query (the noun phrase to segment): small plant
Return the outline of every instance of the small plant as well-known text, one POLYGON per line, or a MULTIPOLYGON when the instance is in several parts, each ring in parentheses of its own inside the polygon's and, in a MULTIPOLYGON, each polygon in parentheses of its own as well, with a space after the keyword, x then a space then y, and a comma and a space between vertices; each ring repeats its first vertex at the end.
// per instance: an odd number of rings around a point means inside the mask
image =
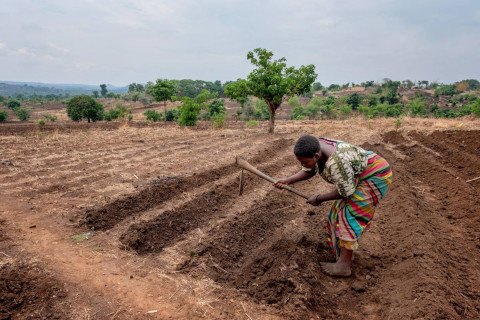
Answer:
POLYGON ((2 110, 1 112, 0 110, 0 122, 5 122, 8 118, 8 113, 6 111, 2 110))
POLYGON ((402 124, 402 122, 401 118, 397 118, 394 123, 396 131, 398 131, 400 128, 402 124))
POLYGON ((214 125, 216 128, 220 128, 224 127, 226 118, 225 115, 225 113, 218 113, 213 116, 213 121, 214 125))
POLYGON ((44 114, 43 117, 46 120, 52 122, 56 122, 57 120, 57 116, 49 114, 44 114))
POLYGON ((259 127, 259 121, 255 120, 250 120, 246 122, 246 126, 250 128, 255 128, 259 127))
POLYGON ((27 108, 23 107, 17 107, 19 108, 15 108, 14 111, 19 120, 23 121, 27 121, 30 117, 30 112, 27 108))
POLYGON ((144 115, 148 121, 157 122, 162 120, 162 115, 161 113, 156 111, 152 109, 150 109, 146 111, 145 110, 144 115))
POLYGON ((165 110, 165 121, 172 122, 172 121, 176 121, 178 119, 179 111, 178 109, 167 109, 169 110, 165 110))
POLYGON ((37 125, 38 123, 39 127, 44 127, 46 123, 44 119, 40 119, 39 121, 38 119, 37 125))

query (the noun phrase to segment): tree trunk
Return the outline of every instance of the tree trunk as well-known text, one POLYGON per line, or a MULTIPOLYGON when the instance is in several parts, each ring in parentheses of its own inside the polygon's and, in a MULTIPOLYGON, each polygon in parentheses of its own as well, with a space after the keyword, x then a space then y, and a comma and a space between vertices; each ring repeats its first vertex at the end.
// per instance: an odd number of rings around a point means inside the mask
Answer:
POLYGON ((269 124, 269 128, 268 132, 269 134, 273 134, 274 132, 275 121, 275 117, 276 107, 271 103, 269 103, 270 115, 269 124))

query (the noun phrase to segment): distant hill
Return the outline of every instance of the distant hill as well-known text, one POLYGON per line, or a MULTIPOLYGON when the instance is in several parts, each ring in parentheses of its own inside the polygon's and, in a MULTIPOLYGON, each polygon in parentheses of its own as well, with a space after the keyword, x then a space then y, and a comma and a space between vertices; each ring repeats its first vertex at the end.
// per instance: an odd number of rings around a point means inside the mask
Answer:
MULTIPOLYGON (((93 91, 100 91, 99 85, 71 84, 56 84, 32 82, 26 82, 4 81, 0 80, 0 95, 5 96, 15 96, 20 94, 25 96, 40 95, 47 95, 51 94, 58 95, 63 95, 92 94, 93 91)), ((119 87, 110 85, 106 85, 109 92, 120 93, 125 93, 128 91, 128 87, 119 87)))

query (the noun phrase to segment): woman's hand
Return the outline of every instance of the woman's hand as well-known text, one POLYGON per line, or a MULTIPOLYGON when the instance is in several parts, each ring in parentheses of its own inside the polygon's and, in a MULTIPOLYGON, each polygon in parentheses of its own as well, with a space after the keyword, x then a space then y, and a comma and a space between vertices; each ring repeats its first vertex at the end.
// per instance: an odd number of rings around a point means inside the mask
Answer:
POLYGON ((311 206, 316 206, 320 205, 323 201, 320 199, 319 195, 314 195, 310 197, 307 201, 307 203, 313 205, 311 206))
POLYGON ((276 188, 283 189, 283 186, 285 186, 289 184, 289 183, 288 179, 284 178, 286 179, 280 179, 276 181, 278 182, 274 183, 274 185, 276 188))

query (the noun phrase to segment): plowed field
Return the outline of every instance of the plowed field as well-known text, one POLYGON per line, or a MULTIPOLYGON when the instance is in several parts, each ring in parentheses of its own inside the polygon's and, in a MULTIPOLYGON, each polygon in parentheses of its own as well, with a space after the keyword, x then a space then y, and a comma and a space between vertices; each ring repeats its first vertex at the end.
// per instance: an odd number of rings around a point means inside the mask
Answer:
MULTIPOLYGON (((401 128, 395 129, 393 120, 371 120, 353 119, 343 121, 296 122, 278 121, 277 134, 267 135, 264 128, 246 129, 233 124, 219 131, 207 128, 183 129, 173 126, 157 126, 105 124, 85 125, 54 124, 40 131, 34 126, 8 124, 0 129, 0 319, 412 319, 480 319, 480 180, 468 181, 480 176, 480 120, 433 120, 403 119, 401 128), (266 182, 248 172, 243 196, 238 194, 238 169, 234 163, 235 155, 241 155, 259 169, 274 177, 285 177, 299 169, 292 152, 295 139, 305 133, 345 140, 382 154, 392 165, 395 179, 387 197, 379 206, 372 226, 360 241, 361 249, 356 252, 352 277, 345 279, 332 278, 322 273, 319 262, 333 260, 325 243, 324 222, 329 203, 314 209, 297 196, 274 188, 266 182)), ((316 177, 295 186, 306 193, 312 194, 330 190, 331 186, 316 177)))

